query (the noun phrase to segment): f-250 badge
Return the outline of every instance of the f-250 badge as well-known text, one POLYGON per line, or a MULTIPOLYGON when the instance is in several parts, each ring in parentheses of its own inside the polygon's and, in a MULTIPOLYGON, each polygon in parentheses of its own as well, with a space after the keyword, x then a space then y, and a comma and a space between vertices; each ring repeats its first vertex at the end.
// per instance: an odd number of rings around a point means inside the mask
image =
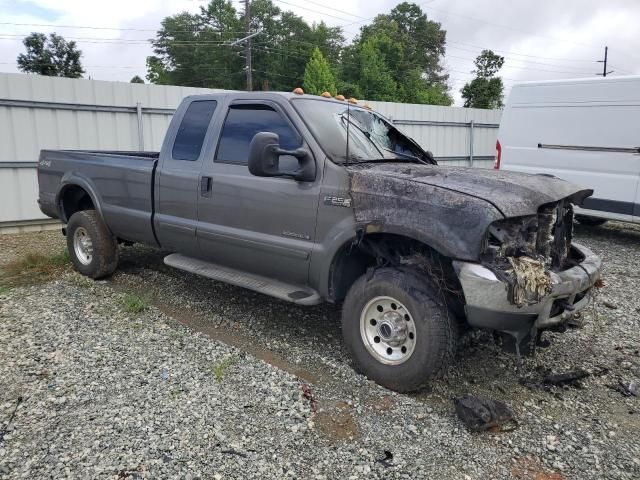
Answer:
POLYGON ((352 203, 351 198, 345 197, 326 195, 324 198, 324 204, 327 205, 333 206, 350 208, 352 203))

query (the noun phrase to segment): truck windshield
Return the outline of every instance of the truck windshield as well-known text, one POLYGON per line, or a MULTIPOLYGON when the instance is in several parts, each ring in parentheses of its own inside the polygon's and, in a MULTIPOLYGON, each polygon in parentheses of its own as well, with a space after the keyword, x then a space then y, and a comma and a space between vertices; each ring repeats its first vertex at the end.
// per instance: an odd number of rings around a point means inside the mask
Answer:
POLYGON ((358 106, 348 106, 342 103, 308 99, 294 99, 292 103, 304 119, 316 139, 335 163, 354 163, 380 161, 405 161, 427 163, 435 163, 430 155, 423 150, 416 142, 403 134, 394 126, 378 114, 358 106), (347 128, 349 133, 348 154, 347 160, 347 128))

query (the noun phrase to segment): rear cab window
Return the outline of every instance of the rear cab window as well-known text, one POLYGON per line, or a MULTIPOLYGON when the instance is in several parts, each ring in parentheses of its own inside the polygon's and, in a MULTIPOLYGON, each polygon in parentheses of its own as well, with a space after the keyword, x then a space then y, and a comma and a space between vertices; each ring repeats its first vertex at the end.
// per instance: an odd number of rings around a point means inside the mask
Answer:
POLYGON ((180 124, 174 143, 172 151, 172 157, 174 160, 195 161, 200 157, 203 143, 213 114, 217 105, 217 101, 213 100, 193 101, 187 109, 180 124))
POLYGON ((229 163, 243 165, 247 165, 250 144, 256 133, 263 132, 270 132, 278 134, 281 149, 294 149, 300 147, 302 143, 301 137, 294 129, 290 122, 278 111, 266 104, 239 104, 230 106, 221 133, 215 159, 216 163, 229 163))

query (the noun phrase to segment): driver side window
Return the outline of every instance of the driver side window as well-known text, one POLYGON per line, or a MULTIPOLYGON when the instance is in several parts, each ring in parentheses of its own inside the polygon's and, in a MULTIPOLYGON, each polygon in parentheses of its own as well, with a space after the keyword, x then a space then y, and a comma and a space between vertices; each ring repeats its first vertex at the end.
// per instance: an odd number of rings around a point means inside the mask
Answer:
POLYGON ((301 146, 301 137, 296 133, 283 115, 268 105, 260 104, 242 104, 238 105, 231 105, 223 126, 214 162, 247 165, 248 161, 249 146, 256 133, 263 132, 272 132, 279 135, 280 147, 284 149, 294 149, 301 146))

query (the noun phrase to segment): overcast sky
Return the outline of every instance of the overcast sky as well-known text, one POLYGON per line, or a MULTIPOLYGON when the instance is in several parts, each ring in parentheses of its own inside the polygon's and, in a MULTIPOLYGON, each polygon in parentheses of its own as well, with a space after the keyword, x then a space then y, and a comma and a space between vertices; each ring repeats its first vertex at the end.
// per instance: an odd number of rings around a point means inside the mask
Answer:
MULTIPOLYGON (((590 76, 602 70, 602 64, 595 62, 603 57, 605 44, 609 46, 609 70, 614 70, 613 75, 640 74, 640 35, 638 31, 640 16, 640 0, 534 0, 527 2, 503 0, 428 0, 417 2, 432 20, 439 21, 447 32, 447 54, 444 62, 450 76, 451 93, 460 106, 459 90, 472 76, 473 60, 482 48, 489 48, 505 56, 505 65, 501 73, 507 88, 516 80, 554 79, 590 76)), ((205 0, 0 0, 0 71, 17 72, 15 58, 23 49, 21 38, 33 31, 56 32, 70 39, 75 39, 83 52, 82 60, 88 75, 95 79, 128 81, 134 74, 145 76, 145 58, 152 52, 146 39, 152 38, 162 18, 186 10, 195 12, 205 0), (113 29, 66 28, 61 26, 108 27, 113 29), (36 26, 54 23, 57 27, 36 26)), ((328 25, 343 26, 348 39, 357 34, 360 27, 377 14, 387 12, 399 2, 394 0, 273 0, 282 9, 292 10, 310 22, 324 20, 328 25)), ((242 2, 235 0, 234 4, 239 7, 242 2)))

